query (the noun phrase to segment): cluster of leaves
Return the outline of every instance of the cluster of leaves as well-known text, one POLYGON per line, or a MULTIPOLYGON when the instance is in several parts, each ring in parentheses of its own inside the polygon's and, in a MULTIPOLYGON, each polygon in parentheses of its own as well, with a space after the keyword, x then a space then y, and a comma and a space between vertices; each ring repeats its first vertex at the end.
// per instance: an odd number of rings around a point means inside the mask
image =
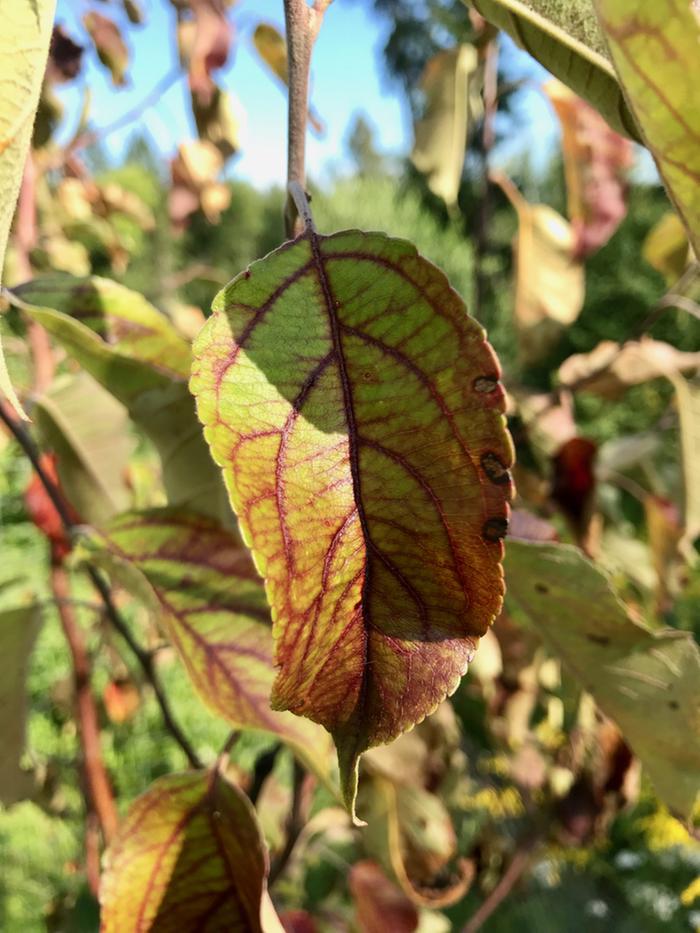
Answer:
MULTIPOLYGON (((537 865, 566 874, 566 848, 578 843, 584 857, 627 819, 650 836, 660 813, 690 821, 696 815, 700 756, 697 729, 699 653, 693 634, 658 624, 673 617, 692 583, 700 516, 697 488, 699 389, 683 375, 700 367, 698 353, 640 335, 564 359, 546 393, 510 378, 507 398, 495 353, 445 275, 406 240, 350 229, 324 237, 312 226, 236 276, 215 299, 212 315, 178 313, 95 271, 82 235, 99 240, 115 275, 126 272, 125 220, 141 232, 157 228, 156 208, 113 179, 89 177, 76 154, 80 135, 58 154, 42 121, 35 128, 33 165, 62 171, 56 183, 25 169, 20 200, 40 209, 39 239, 28 238, 20 210, 9 265, 15 326, 48 337, 66 356, 56 375, 24 394, 46 457, 26 494, 26 508, 50 544, 52 593, 71 653, 86 788, 88 877, 96 817, 108 846, 99 890, 104 930, 236 927, 263 931, 344 924, 401 930, 468 920, 480 896, 537 865), (106 615, 132 646, 155 619, 201 702, 234 732, 218 756, 193 750, 163 705, 152 651, 134 650, 191 769, 159 776, 117 823, 108 773, 94 758, 95 714, 83 628, 66 608, 81 597, 85 570, 104 597, 106 578, 137 623, 118 622, 121 607, 105 596, 106 615), (673 386, 669 426, 679 434, 682 472, 667 453, 667 423, 600 447, 577 424, 574 393, 609 402, 663 377, 673 386), (618 530, 631 496, 643 513, 648 542, 624 551, 618 530), (240 732, 264 732, 276 744, 247 771, 240 764, 240 732), (501 567, 514 487, 508 412, 518 455, 516 503, 504 571, 501 567), (273 906, 266 885, 279 877, 296 845, 300 858, 273 906), (84 248, 67 263, 55 258, 56 241, 84 248), (325 851, 351 871, 321 871, 325 851)), ((513 32, 561 81, 546 88, 562 124, 568 220, 547 204, 530 204, 507 176, 493 175, 517 214, 511 318, 520 373, 542 364, 583 311, 587 263, 611 238, 626 215, 631 143, 618 132, 647 141, 679 213, 650 232, 644 255, 675 287, 666 304, 694 306, 697 192, 689 183, 699 157, 676 110, 688 89, 696 14, 670 1, 678 18, 617 0, 598 0, 604 41, 590 9, 581 32, 561 4, 480 3, 456 47, 440 50, 425 66, 412 163, 434 195, 456 211, 469 130, 481 107, 482 67, 497 26, 513 32), (650 33, 675 51, 670 61, 636 42, 650 33), (655 68, 666 74, 672 101, 645 77, 655 68)), ((198 138, 182 144, 171 165, 168 217, 175 229, 219 218, 231 196, 219 173, 237 147, 228 98, 213 76, 228 59, 234 29, 223 0, 172 0, 198 138)), ((0 782, 4 802, 48 797, 49 776, 22 768, 24 674, 39 627, 38 594, 24 590, 1 611, 0 636, 12 670, 1 724, 8 746, 0 782)), ((76 77, 82 49, 57 27, 39 3, 40 44, 49 58, 39 112, 51 125, 52 84, 76 77)), ((117 87, 127 79, 128 49, 114 19, 90 9, 83 24, 117 87)), ((133 718, 142 699, 129 669, 111 678, 102 703, 113 723, 133 718)), ((260 24, 255 45, 281 81, 287 80, 286 45, 271 26, 260 24)), ((9 133, 17 186, 32 124, 22 110, 21 133, 9 133)), ((452 245, 450 228, 426 231, 436 255, 452 245)), ((34 61, 25 105, 31 113, 41 90, 34 61)), ((678 871, 689 904, 694 892, 684 864, 678 871)), ((139 25, 140 7, 124 2, 124 17, 139 25)), ((680 823, 667 816, 678 843, 689 839, 680 823)), ((411 194, 396 217, 411 224, 411 194)), ((117 653, 99 625, 92 637, 117 653)), ((22 438, 9 405, 2 418, 22 438)), ((33 39, 28 20, 16 32, 33 39)))

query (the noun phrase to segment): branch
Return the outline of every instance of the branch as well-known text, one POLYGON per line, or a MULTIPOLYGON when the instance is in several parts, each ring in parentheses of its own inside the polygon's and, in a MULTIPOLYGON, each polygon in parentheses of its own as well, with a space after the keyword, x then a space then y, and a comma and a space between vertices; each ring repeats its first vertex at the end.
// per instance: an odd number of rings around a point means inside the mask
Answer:
POLYGON ((477 933, 485 923, 507 897, 530 865, 535 839, 529 838, 522 843, 515 853, 509 865, 499 881, 467 923, 462 929, 462 933, 477 933))
POLYGON ((284 870, 287 864, 305 824, 305 820, 302 811, 303 788, 305 776, 305 772, 302 766, 294 759, 293 795, 291 810, 287 821, 285 842, 283 847, 272 862, 269 873, 268 882, 268 887, 272 886, 284 870))
MULTIPOLYGON (((140 646, 114 604, 108 585, 94 566, 87 564, 85 569, 101 598, 107 618, 126 642, 141 667, 144 675, 154 691, 166 728, 185 754, 191 767, 199 769, 203 767, 201 760, 173 716, 166 694, 156 672, 152 655, 140 646)), ((9 407, 0 402, 0 418, 23 450, 56 510, 67 533, 73 540, 77 534, 76 526, 71 519, 60 491, 43 469, 38 449, 29 434, 10 411, 9 407)))
MULTIPOLYGON (((305 157, 306 134, 308 119, 308 95, 311 54, 326 10, 332 0, 316 0, 311 8, 305 0, 284 0, 288 65, 288 186, 295 182, 304 190, 306 180, 305 157)), ((302 233, 304 229, 294 198, 288 190, 285 212, 285 224, 286 234, 289 239, 302 233)))
POLYGON ((493 38, 485 44, 481 51, 484 67, 483 91, 484 105, 481 145, 482 175, 481 183, 482 187, 480 200, 476 214, 475 249, 475 314, 479 320, 483 320, 482 312, 487 292, 487 285, 483 266, 488 247, 491 206, 489 170, 489 162, 495 139, 495 118, 497 110, 498 48, 497 39, 493 38))

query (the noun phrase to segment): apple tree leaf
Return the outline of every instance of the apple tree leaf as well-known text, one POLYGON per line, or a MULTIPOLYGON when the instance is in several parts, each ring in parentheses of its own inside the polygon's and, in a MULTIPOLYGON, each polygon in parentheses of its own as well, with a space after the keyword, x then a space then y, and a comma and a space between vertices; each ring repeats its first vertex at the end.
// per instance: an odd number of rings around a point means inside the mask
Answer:
POLYGON ((512 447, 503 420, 504 397, 498 363, 484 335, 442 273, 405 241, 352 230, 326 237, 311 230, 250 266, 222 291, 195 345, 191 386, 214 458, 221 467, 246 542, 264 579, 272 612, 277 672, 272 706, 310 717, 330 730, 338 747, 344 798, 352 808, 359 755, 371 746, 389 741, 428 715, 458 685, 476 646, 502 605, 502 541, 507 525, 512 447))
POLYGON ((696 689, 700 676, 700 653, 691 633, 672 629, 651 630, 633 618, 614 593, 605 575, 572 546, 509 541, 507 558, 508 608, 514 618, 533 631, 595 700, 603 712, 617 723, 625 739, 647 769, 659 795, 676 814, 687 818, 693 809, 699 789, 700 759, 700 698, 696 689))
POLYGON ((671 199, 685 225, 695 253, 700 256, 700 109, 697 105, 697 63, 700 40, 700 11, 696 3, 689 0, 660 0, 650 3, 645 0, 595 0, 595 6, 621 83, 641 130, 644 142, 652 153, 671 199))
POLYGON ((261 909, 266 887, 267 855, 253 807, 246 797, 216 769, 208 771, 179 773, 160 778, 132 804, 105 857, 105 867, 100 884, 101 930, 105 933, 145 933, 150 930, 165 933, 198 929, 208 931, 223 930, 262 933, 261 909))
POLYGON ((329 738, 319 726, 288 713, 271 710, 269 698, 274 676, 270 615, 262 585, 247 551, 232 534, 207 517, 164 509, 125 513, 93 533, 82 546, 155 609, 163 628, 181 658, 197 692, 207 706, 237 728, 261 729, 276 734, 293 748, 299 757, 328 784, 332 746, 329 738))
MULTIPOLYGON (((3 7, 3 23, 0 32, 0 285, 9 233, 31 138, 47 60, 55 9, 55 0, 15 0, 3 7)), ((26 417, 9 378, 0 340, 0 389, 21 417, 26 417)))

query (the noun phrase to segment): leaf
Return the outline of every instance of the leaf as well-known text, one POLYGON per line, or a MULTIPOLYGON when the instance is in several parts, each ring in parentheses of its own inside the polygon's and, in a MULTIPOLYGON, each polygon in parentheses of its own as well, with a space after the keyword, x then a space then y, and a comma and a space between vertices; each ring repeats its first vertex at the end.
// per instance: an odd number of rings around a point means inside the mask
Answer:
POLYGON ((595 7, 610 50, 611 57, 631 108, 641 129, 643 140, 652 153, 671 200, 684 223, 696 254, 700 254, 700 109, 694 105, 697 92, 697 60, 700 37, 700 13, 694 0, 660 0, 650 3, 640 0, 595 0, 595 7))
POLYGON ((274 622, 276 677, 272 705, 311 717, 332 732, 339 752, 343 790, 348 807, 353 807, 358 757, 368 747, 391 740, 431 712, 457 686, 477 643, 502 605, 501 540, 507 526, 512 450, 502 416, 504 398, 497 361, 483 334, 443 275, 407 242, 352 230, 325 237, 309 232, 254 264, 217 295, 214 310, 195 343, 191 386, 214 458, 223 469, 232 503, 265 584, 274 622))
POLYGON ((700 698, 696 689, 700 672, 700 655, 691 633, 668 629, 653 631, 633 619, 611 589, 606 577, 574 547, 513 541, 509 543, 506 564, 509 609, 517 620, 535 632, 585 690, 592 694, 600 709, 616 722, 630 746, 647 769, 659 795, 677 814, 688 817, 696 800, 700 767, 700 698))
POLYGON ((463 44, 453 49, 440 52, 428 61, 420 81, 420 88, 425 95, 426 101, 423 116, 414 125, 415 141, 410 159, 418 171, 424 174, 430 190, 452 208, 456 206, 463 171, 469 128, 482 112, 481 88, 484 73, 479 63, 479 55, 475 45, 463 44))
POLYGON ((509 179, 498 172, 491 172, 491 179, 503 189, 518 214, 518 233, 514 244, 515 264, 515 322, 518 330, 520 354, 524 363, 532 363, 547 353, 558 340, 565 329, 576 320, 583 306, 585 289, 584 266, 574 258, 576 237, 570 224, 549 206, 542 204, 532 205, 527 202, 509 179))
POLYGON ((126 74, 129 64, 129 51, 118 26, 113 20, 95 11, 89 11, 83 17, 83 24, 94 44, 99 60, 111 74, 112 82, 115 87, 124 87, 127 83, 126 74))
POLYGON ((401 889, 411 902, 417 906, 438 908, 450 906, 463 898, 472 881, 474 873, 473 865, 465 859, 455 859, 457 851, 457 838, 448 812, 438 797, 421 788, 394 781, 376 773, 362 786, 360 800, 365 803, 364 811, 368 825, 364 833, 365 848, 397 881, 401 889))
POLYGON ((20 768, 20 760, 24 751, 27 713, 27 680, 30 657, 42 620, 39 608, 33 605, 0 610, 0 650, 3 666, 3 674, 0 680, 0 734, 3 748, 0 758, 0 803, 7 807, 25 798, 30 791, 31 783, 29 775, 20 768))
POLYGON ((562 126, 562 146, 565 168, 568 202, 568 213, 576 239, 574 259, 585 259, 606 244, 624 218, 627 210, 627 186, 626 173, 632 167, 633 153, 632 143, 612 130, 596 110, 558 81, 550 80, 543 86, 554 107, 562 126))
POLYGON ((681 276, 688 265, 692 255, 684 225, 675 211, 667 211, 648 233, 642 245, 642 256, 649 264, 664 276, 669 287, 673 286, 681 276))
POLYGON ((86 371, 127 408, 132 418, 154 444, 160 456, 164 484, 170 505, 184 507, 216 517, 231 525, 232 519, 219 473, 212 461, 201 434, 183 372, 189 366, 189 347, 165 316, 158 313, 142 296, 108 280, 92 278, 83 282, 64 277, 51 280, 36 280, 16 290, 23 300, 49 302, 59 309, 70 309, 72 316, 63 311, 31 304, 24 305, 24 312, 42 325, 86 371))
POLYGON ((217 770, 169 775, 158 780, 133 803, 105 857, 105 868, 100 884, 101 928, 104 933, 136 933, 198 930, 262 931, 260 916, 268 868, 266 853, 253 808, 247 798, 217 770))
POLYGON ((192 46, 189 56, 189 84, 192 92, 203 106, 207 105, 216 88, 210 73, 226 65, 233 36, 233 29, 226 16, 225 0, 189 0, 189 5, 195 17, 195 27, 192 46))
MULTIPOLYGON (((229 92, 222 91, 219 87, 216 87, 207 105, 202 105, 196 96, 192 95, 192 105, 197 131, 201 139, 209 142, 215 145, 224 159, 228 159, 240 149, 240 138, 239 119, 237 114, 234 110, 234 99, 229 92)), ((235 105, 236 109, 240 114, 240 106, 236 100, 235 105)))
POLYGON ((679 418, 685 499, 684 506, 684 533, 679 544, 679 548, 686 558, 693 562, 697 558, 693 548, 694 541, 700 534, 700 485, 697 480, 700 473, 700 384, 688 381, 676 375, 672 380, 676 393, 679 418))
POLYGON ((227 207, 230 201, 230 189, 216 180, 223 166, 223 157, 219 148, 207 140, 192 140, 179 144, 177 156, 171 163, 172 188, 169 197, 169 211, 171 220, 176 229, 184 229, 187 218, 198 209, 202 210, 209 221, 213 223, 217 221, 220 213, 227 207))
POLYGON ((124 575, 126 587, 140 594, 154 607, 167 636, 179 654, 198 693, 207 706, 237 728, 263 729, 282 738, 323 779, 328 782, 329 740, 318 726, 287 713, 273 712, 268 701, 274 676, 270 619, 263 588, 248 553, 229 532, 202 516, 159 509, 150 511, 126 513, 94 533, 85 545, 91 556, 106 563, 113 573, 124 575))
POLYGON ((365 933, 384 933, 388 930, 398 933, 411 933, 418 928, 419 917, 415 906, 406 897, 386 876, 378 864, 370 860, 362 860, 351 866, 348 878, 349 887, 355 906, 358 928, 365 933))
MULTIPOLYGON (((265 23, 259 23, 256 28, 253 35, 254 46, 263 61, 277 78, 286 86, 288 82, 288 70, 286 38, 272 25, 265 23)), ((323 134, 325 128, 322 121, 314 111, 312 106, 309 106, 308 121, 317 134, 323 134)))
POLYGON ((84 521, 98 524, 126 508, 130 500, 130 493, 126 483, 126 471, 133 444, 128 429, 127 411, 85 371, 59 378, 48 391, 35 400, 34 416, 45 448, 56 452, 58 477, 67 498, 84 521))
POLYGON ((648 495, 643 499, 649 543, 656 575, 656 601, 657 611, 662 615, 672 610, 674 601, 680 590, 679 569, 680 560, 679 545, 683 536, 683 532, 678 507, 671 501, 660 496, 648 495))
POLYGON ((523 48, 553 75, 586 100, 599 111, 613 130, 635 140, 640 140, 639 130, 626 102, 597 24, 590 0, 470 0, 473 6, 490 22, 510 35, 519 46, 523 48))
MULTIPOLYGON (((0 31, 0 286, 11 222, 16 204, 28 151, 47 58, 55 7, 54 0, 17 0, 3 8, 3 25, 0 31)), ((20 416, 27 419, 9 377, 0 339, 0 390, 20 416)))
POLYGON ((63 83, 73 80, 80 74, 82 63, 83 47, 76 43, 61 25, 55 25, 52 32, 46 74, 46 80, 55 83, 63 83))
POLYGON ((671 378, 677 373, 688 372, 700 367, 700 352, 681 351, 669 344, 645 336, 638 340, 619 344, 613 341, 602 341, 591 353, 573 355, 563 362, 557 373, 562 386, 576 388, 610 400, 620 398, 630 387, 664 376, 671 378))

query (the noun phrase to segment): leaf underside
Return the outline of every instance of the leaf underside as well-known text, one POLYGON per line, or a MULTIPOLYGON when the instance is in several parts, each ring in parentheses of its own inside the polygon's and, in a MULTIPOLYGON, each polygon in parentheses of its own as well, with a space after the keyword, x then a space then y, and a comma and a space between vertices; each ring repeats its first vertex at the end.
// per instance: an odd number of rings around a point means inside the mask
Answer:
POLYGON ((392 739, 425 717, 458 685, 479 639, 502 606, 502 539, 507 527, 512 449, 503 419, 504 397, 498 363, 482 332, 444 276, 407 242, 350 230, 326 238, 310 232, 278 249, 237 277, 216 299, 213 314, 196 340, 191 385, 214 459, 221 465, 242 532, 265 582, 272 611, 277 672, 272 705, 314 718, 331 731, 338 746, 344 792, 349 804, 354 799, 357 759, 366 748, 392 739))

